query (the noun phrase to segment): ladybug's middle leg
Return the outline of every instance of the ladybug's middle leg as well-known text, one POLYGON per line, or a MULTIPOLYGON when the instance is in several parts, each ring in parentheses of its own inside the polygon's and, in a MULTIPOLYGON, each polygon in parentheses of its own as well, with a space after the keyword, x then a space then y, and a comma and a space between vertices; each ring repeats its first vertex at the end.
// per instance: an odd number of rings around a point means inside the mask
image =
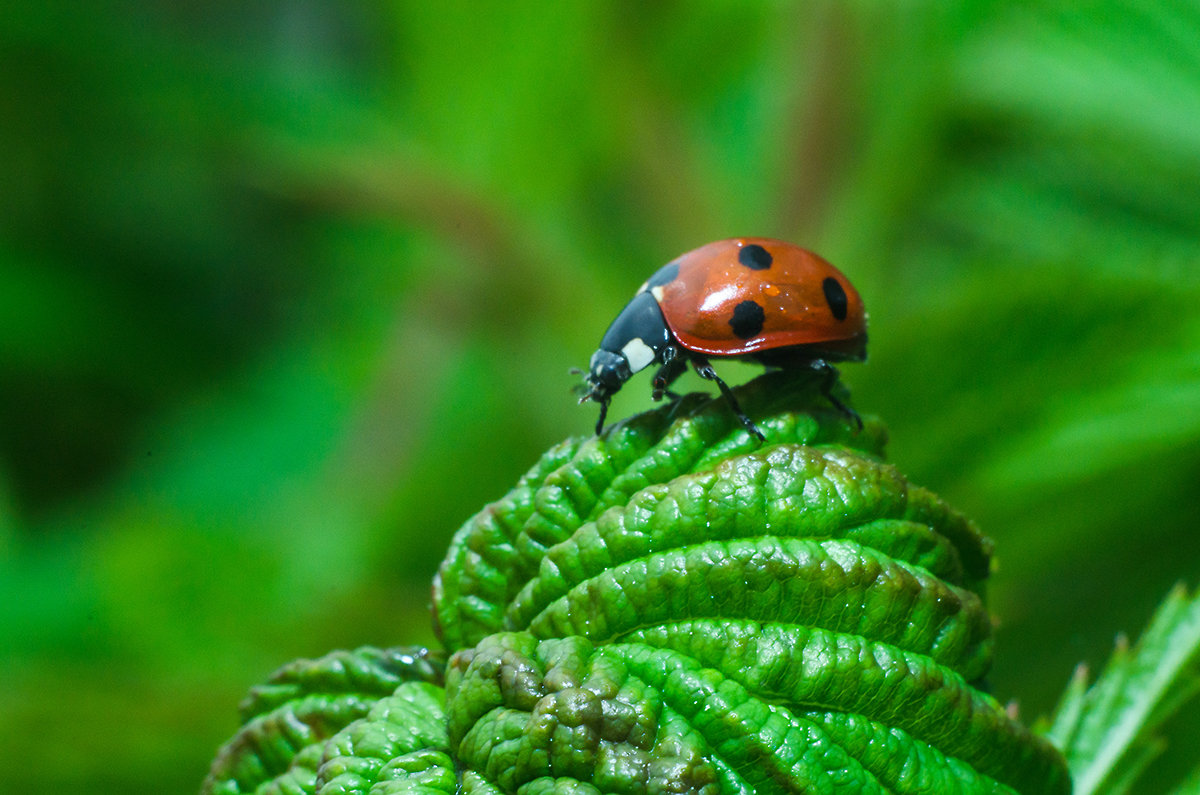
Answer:
POLYGON ((665 395, 673 400, 678 399, 679 395, 669 390, 670 385, 686 370, 687 364, 686 360, 678 354, 678 349, 673 346, 668 346, 663 351, 661 356, 663 363, 654 376, 652 382, 652 399, 659 402, 665 395))
POLYGON ((833 394, 833 388, 837 381, 839 375, 838 370, 823 359, 819 359, 812 362, 811 366, 822 378, 820 389, 823 396, 846 417, 855 423, 860 432, 863 428, 863 423, 861 418, 855 410, 851 408, 833 394))
POLYGON ((761 441, 765 441, 765 437, 752 420, 744 413, 730 388, 716 373, 707 359, 699 356, 691 356, 694 371, 702 378, 715 382, 722 394, 728 401, 733 412, 745 427, 749 431, 761 441))

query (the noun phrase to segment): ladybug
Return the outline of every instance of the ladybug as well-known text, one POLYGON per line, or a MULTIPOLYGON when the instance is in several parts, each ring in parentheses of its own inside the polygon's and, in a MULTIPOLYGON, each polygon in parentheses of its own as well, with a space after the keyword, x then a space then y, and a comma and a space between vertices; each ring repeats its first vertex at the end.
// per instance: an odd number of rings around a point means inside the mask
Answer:
POLYGON ((590 361, 580 402, 595 400, 601 407, 596 433, 601 434, 610 399, 633 374, 655 364, 660 365, 652 381, 652 398, 659 401, 690 363, 700 377, 714 381, 743 425, 762 441, 763 435, 741 408, 727 384, 714 371, 709 358, 753 360, 772 368, 810 368, 824 376, 822 391, 834 406, 861 425, 859 417, 830 392, 838 374, 830 361, 862 361, 866 359, 867 317, 860 295, 841 272, 816 254, 787 242, 766 238, 734 238, 711 243, 677 257, 649 278, 609 327, 590 361))

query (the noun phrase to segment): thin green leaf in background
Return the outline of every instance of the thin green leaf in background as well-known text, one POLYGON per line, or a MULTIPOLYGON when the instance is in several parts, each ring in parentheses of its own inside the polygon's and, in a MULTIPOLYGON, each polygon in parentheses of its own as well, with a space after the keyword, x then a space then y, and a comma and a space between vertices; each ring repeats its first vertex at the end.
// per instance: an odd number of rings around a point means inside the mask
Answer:
POLYGON ((1177 586, 1160 607, 1149 627, 1133 647, 1122 637, 1098 680, 1086 691, 1086 669, 1078 670, 1046 735, 1066 755, 1072 774, 1075 795, 1098 793, 1109 795, 1138 791, 1137 779, 1165 746, 1160 727, 1200 691, 1200 678, 1195 670, 1200 657, 1200 600, 1177 586))

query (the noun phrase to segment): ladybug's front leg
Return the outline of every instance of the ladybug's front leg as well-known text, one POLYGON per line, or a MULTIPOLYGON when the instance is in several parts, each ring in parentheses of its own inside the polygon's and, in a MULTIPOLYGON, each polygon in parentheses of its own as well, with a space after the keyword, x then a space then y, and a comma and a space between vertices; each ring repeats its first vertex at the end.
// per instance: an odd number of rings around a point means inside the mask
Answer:
POLYGON ((706 358, 694 354, 690 357, 696 373, 702 378, 715 382, 723 395, 728 401, 733 412, 747 429, 761 441, 765 441, 765 437, 752 420, 744 413, 730 388, 716 373, 706 358))
POLYGON ((679 356, 678 349, 672 345, 663 349, 661 357, 663 363, 654 376, 652 382, 652 399, 659 402, 665 395, 673 400, 679 397, 673 392, 669 391, 669 386, 686 370, 687 362, 683 357, 679 356))

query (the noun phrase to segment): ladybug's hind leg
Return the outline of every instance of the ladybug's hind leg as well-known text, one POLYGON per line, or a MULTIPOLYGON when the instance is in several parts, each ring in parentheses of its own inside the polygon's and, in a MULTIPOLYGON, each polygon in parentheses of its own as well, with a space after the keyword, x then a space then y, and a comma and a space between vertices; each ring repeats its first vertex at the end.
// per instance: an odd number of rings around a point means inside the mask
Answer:
POLYGON ((691 359, 694 370, 702 378, 715 382, 722 394, 729 403, 733 412, 750 433, 757 437, 761 441, 765 441, 765 437, 752 420, 745 414, 733 393, 726 383, 718 376, 706 358, 692 355, 691 359))
POLYGON ((687 362, 683 357, 679 356, 677 348, 668 345, 663 351, 661 355, 663 363, 654 376, 652 382, 652 397, 653 401, 659 401, 665 396, 673 400, 678 399, 679 395, 669 390, 670 385, 686 370, 687 362))
POLYGON ((820 389, 823 396, 846 417, 854 422, 859 430, 863 430, 863 423, 859 414, 833 394, 833 387, 837 382, 839 374, 838 370, 823 359, 819 359, 812 362, 812 367, 822 378, 820 389))

